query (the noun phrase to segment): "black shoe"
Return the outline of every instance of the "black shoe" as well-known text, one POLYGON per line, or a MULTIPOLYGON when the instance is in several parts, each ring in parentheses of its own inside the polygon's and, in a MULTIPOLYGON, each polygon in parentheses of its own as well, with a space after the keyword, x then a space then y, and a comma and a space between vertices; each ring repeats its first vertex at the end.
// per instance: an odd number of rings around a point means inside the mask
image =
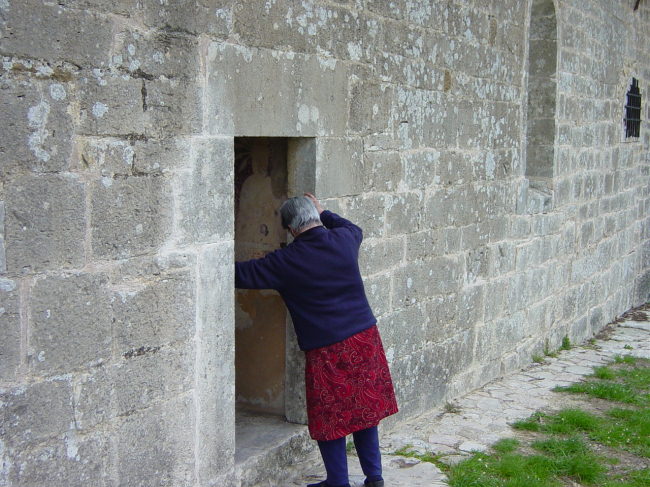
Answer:
POLYGON ((384 480, 380 480, 376 481, 364 481, 364 486, 371 487, 384 487, 384 480))

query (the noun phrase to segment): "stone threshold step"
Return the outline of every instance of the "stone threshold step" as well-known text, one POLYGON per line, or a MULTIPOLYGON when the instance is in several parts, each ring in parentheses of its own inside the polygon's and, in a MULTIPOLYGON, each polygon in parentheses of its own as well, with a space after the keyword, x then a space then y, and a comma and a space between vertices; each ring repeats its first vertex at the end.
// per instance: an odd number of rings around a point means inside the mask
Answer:
POLYGON ((283 485, 283 481, 291 477, 290 473, 294 470, 295 465, 315 453, 317 444, 310 437, 306 426, 289 423, 281 416, 254 413, 238 410, 236 417, 236 441, 235 468, 238 482, 241 487, 276 486, 283 485))

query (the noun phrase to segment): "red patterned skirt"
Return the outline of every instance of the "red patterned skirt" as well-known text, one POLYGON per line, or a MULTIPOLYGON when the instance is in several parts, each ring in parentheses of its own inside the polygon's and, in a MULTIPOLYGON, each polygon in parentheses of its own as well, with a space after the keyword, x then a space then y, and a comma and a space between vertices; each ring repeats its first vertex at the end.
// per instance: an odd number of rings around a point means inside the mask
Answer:
POLYGON ((327 441, 343 437, 356 431, 376 426, 383 418, 396 413, 398 409, 387 361, 377 327, 373 326, 340 342, 321 348, 306 351, 306 367, 305 371, 308 424, 310 435, 314 440, 327 441))

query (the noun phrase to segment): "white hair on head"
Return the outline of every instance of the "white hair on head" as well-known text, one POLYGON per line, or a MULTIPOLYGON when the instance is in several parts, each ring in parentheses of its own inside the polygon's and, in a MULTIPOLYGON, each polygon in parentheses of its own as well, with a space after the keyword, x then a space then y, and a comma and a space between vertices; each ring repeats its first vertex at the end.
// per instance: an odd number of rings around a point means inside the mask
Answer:
POLYGON ((282 225, 285 229, 289 227, 295 231, 299 232, 304 228, 313 224, 321 224, 320 217, 316 208, 311 200, 305 196, 300 196, 287 199, 280 207, 280 212, 282 221, 282 225))

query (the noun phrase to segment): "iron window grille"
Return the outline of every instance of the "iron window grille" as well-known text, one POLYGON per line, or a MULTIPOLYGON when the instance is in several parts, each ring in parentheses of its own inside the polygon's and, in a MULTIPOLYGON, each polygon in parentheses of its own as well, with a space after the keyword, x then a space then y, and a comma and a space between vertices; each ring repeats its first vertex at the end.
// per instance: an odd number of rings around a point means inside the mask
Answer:
POLYGON ((641 113, 641 96, 638 84, 638 80, 636 78, 632 78, 632 83, 627 94, 627 102, 625 106, 625 116, 626 138, 633 137, 640 137, 641 113))

